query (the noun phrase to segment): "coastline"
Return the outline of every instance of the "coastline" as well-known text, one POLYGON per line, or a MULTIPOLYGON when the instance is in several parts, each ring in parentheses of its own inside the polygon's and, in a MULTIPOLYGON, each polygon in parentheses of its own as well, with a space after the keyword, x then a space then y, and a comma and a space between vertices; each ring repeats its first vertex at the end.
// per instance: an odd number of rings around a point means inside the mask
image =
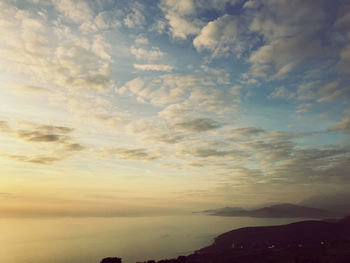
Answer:
MULTIPOLYGON (((350 215, 335 222, 316 220, 301 221, 285 225, 270 226, 250 227, 239 228, 222 234, 216 237, 211 245, 198 250, 187 256, 179 256, 176 258, 157 260, 148 260, 136 263, 209 263, 213 262, 218 263, 229 263, 235 262, 239 263, 290 262, 315 262, 326 263, 330 262, 343 263, 350 261, 350 215)), ((120 263, 123 261, 119 258, 105 258, 100 263, 120 263)))

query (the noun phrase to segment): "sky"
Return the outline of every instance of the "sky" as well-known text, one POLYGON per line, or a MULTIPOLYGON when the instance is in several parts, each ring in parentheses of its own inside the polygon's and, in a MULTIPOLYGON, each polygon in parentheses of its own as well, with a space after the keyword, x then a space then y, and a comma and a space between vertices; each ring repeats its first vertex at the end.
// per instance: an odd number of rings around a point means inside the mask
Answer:
POLYGON ((0 216, 122 216, 178 213, 225 206, 252 206, 272 202, 298 202, 315 195, 342 193, 350 187, 350 3, 344 0, 144 0, 1 0, 0 8, 0 216))

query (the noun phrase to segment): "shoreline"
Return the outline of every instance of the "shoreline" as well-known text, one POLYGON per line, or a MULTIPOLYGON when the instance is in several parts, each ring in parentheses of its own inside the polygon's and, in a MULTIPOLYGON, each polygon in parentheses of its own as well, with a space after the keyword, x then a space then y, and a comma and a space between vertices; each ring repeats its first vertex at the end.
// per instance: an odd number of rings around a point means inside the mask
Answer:
MULTIPOLYGON (((169 259, 140 261, 135 263, 208 263, 212 262, 219 263, 226 263, 235 262, 240 263, 289 262, 318 262, 322 263, 335 262, 343 263, 350 259, 350 215, 345 218, 332 222, 321 220, 313 220, 301 221, 284 225, 249 227, 240 228, 226 232, 216 237, 211 245, 200 249, 189 255, 169 259)), ((123 259, 116 257, 102 259, 101 263, 121 263, 123 259)))

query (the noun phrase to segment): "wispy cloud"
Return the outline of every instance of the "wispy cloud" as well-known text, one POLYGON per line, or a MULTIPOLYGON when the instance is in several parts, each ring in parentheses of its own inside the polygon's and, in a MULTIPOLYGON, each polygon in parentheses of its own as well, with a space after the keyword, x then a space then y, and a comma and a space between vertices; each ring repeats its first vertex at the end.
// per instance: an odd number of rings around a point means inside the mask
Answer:
POLYGON ((173 67, 169 65, 157 64, 133 64, 134 67, 139 70, 148 71, 160 71, 169 72, 173 70, 173 67))
POLYGON ((180 122, 175 124, 175 128, 192 132, 201 132, 219 128, 220 127, 223 125, 219 123, 214 120, 206 118, 202 118, 204 119, 197 119, 189 120, 184 122, 180 122))
POLYGON ((155 160, 159 158, 159 157, 150 153, 148 153, 146 149, 137 149, 117 148, 111 148, 113 149, 108 149, 107 148, 106 153, 115 156, 115 158, 125 160, 131 160, 150 161, 155 160))
POLYGON ((71 156, 72 153, 81 151, 86 147, 75 141, 71 135, 74 129, 68 127, 62 126, 42 125, 38 125, 34 123, 27 122, 21 123, 15 128, 9 126, 7 122, 1 120, 1 124, 0 128, 2 132, 11 137, 24 141, 33 147, 32 151, 24 152, 21 154, 13 154, 12 152, 18 152, 15 149, 9 152, 2 152, 1 156, 9 158, 17 161, 41 164, 51 164, 55 162, 63 160, 71 156))

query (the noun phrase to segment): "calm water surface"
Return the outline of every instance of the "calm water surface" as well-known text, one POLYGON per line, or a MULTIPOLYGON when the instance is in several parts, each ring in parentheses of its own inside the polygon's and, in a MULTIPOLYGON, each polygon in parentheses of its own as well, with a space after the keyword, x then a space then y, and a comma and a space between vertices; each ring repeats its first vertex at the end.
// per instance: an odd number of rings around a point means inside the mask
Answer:
POLYGON ((141 217, 89 218, 61 218, 39 219, 0 219, 0 262, 13 263, 99 263, 103 257, 112 256, 122 257, 124 263, 131 263, 139 260, 169 258, 187 254, 212 243, 214 237, 222 233, 239 227, 250 226, 282 224, 300 220, 296 219, 266 219, 235 217, 220 217, 197 214, 189 215, 141 217))

